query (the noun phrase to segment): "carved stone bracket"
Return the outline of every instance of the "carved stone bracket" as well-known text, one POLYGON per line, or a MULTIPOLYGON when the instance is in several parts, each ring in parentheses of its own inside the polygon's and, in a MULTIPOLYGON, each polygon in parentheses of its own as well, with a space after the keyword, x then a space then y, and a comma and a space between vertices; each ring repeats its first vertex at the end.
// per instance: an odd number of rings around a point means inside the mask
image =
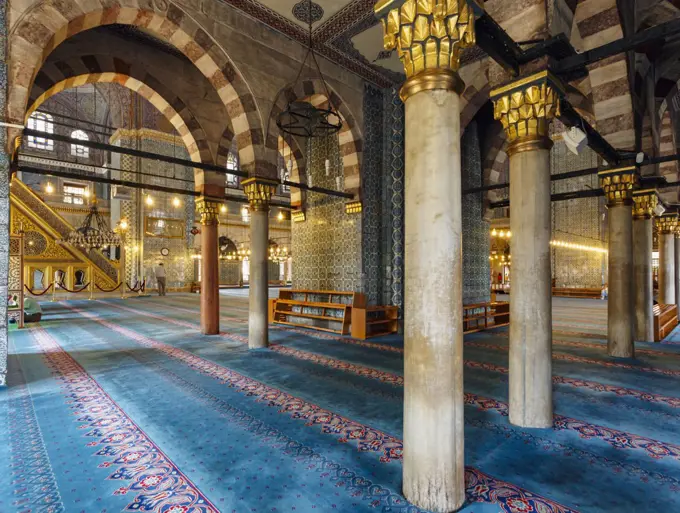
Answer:
POLYGON ((548 71, 544 70, 492 90, 490 96, 494 104, 494 118, 500 121, 506 133, 509 143, 508 154, 542 148, 550 148, 552 143, 549 138, 549 124, 551 120, 560 115, 560 97, 565 94, 562 83, 548 71))
POLYGON ((621 168, 598 172, 601 187, 604 191, 608 207, 624 204, 633 205, 633 193, 638 183, 638 177, 635 165, 621 168))
POLYGON ((219 225, 219 216, 218 214, 220 203, 202 196, 196 199, 196 204, 197 210, 200 215, 200 223, 205 226, 214 225, 219 225))
POLYGON ((268 211, 272 195, 274 194, 278 185, 277 181, 253 177, 242 181, 243 188, 249 202, 251 210, 258 211, 268 211))

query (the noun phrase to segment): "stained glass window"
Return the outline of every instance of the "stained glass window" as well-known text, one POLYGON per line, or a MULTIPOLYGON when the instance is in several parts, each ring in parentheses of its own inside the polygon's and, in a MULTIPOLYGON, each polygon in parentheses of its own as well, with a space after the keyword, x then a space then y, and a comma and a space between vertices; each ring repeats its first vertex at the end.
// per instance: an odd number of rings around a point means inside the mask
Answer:
MULTIPOLYGON (((88 147, 76 144, 71 144, 71 155, 76 157, 87 158, 89 157, 89 149, 88 147)), ((84 131, 80 130, 76 130, 71 133, 71 138, 84 141, 89 141, 89 137, 84 131)))
MULTIPOLYGON (((226 173, 226 188, 239 188, 239 178, 236 174, 226 173)), ((238 170, 238 159, 235 153, 229 152, 226 165, 227 170, 238 170)))

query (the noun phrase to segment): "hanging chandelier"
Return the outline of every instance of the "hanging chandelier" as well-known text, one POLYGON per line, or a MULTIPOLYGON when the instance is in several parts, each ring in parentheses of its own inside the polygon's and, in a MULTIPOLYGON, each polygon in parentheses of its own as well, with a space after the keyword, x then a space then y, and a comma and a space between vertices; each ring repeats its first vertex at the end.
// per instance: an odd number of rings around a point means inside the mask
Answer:
POLYGON ((288 102, 287 107, 277 117, 276 123, 281 131, 292 136, 297 136, 306 138, 323 137, 337 133, 342 127, 342 120, 337 110, 332 105, 331 95, 319 67, 313 47, 312 34, 312 23, 315 21, 312 0, 307 0, 308 42, 308 49, 292 88, 295 88, 309 57, 311 68, 312 62, 323 85, 328 103, 328 108, 316 107, 309 102, 296 100, 288 102))
POLYGON ((103 216, 98 211, 96 196, 93 196, 91 203, 90 209, 84 221, 80 227, 70 232, 65 240, 70 244, 88 249, 98 249, 107 246, 116 246, 121 244, 121 240, 120 235, 111 230, 103 216))

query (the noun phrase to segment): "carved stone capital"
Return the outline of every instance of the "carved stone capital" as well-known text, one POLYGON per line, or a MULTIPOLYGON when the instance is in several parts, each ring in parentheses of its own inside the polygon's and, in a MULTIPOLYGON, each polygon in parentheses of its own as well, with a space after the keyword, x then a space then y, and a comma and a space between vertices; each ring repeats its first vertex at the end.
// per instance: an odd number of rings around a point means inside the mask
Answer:
POLYGON ((196 203, 197 210, 200 215, 200 223, 205 226, 214 225, 219 225, 219 215, 218 215, 220 203, 202 196, 197 198, 196 203))
POLYGON ((654 189, 647 189, 643 190, 637 190, 633 192, 633 219, 650 219, 655 215, 659 214, 659 208, 664 209, 661 205, 657 191, 654 189))
POLYGON ((633 165, 628 167, 598 172, 601 187, 604 191, 608 206, 614 206, 623 204, 628 205, 633 205, 633 193, 638 181, 636 169, 633 165))
POLYGON ((261 178, 253 177, 242 181, 243 188, 249 202, 251 210, 256 211, 268 211, 271 198, 275 192, 278 185, 277 181, 261 178))
MULTIPOLYGON (((375 14, 382 22, 385 50, 396 50, 402 62, 408 80, 425 71, 432 74, 439 70, 448 74, 457 72, 460 65, 460 50, 475 44, 475 16, 469 0, 379 0, 375 6, 375 14)), ((429 80, 426 85, 431 89, 444 87, 449 88, 457 87, 455 80, 440 82, 429 80)), ((421 86, 418 91, 425 89, 421 86)))
POLYGON ((678 226, 678 214, 673 212, 669 212, 655 218, 655 223, 658 233, 663 234, 673 234, 677 232, 678 226))
POLYGON ((502 124, 509 142, 508 154, 544 148, 550 148, 552 144, 549 138, 549 124, 551 120, 560 115, 560 98, 564 93, 564 89, 560 81, 548 71, 544 70, 492 90, 490 96, 494 104, 494 118, 502 124))

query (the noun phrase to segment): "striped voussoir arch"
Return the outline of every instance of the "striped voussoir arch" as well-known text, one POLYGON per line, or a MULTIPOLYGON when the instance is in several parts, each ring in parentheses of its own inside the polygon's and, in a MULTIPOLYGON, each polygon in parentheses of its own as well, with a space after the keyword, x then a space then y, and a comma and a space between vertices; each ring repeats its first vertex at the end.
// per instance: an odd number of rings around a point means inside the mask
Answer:
MULTIPOLYGON (((676 145, 670 110, 665 108, 661 118, 659 149, 658 155, 662 157, 672 155, 676 153, 676 145)), ((675 182, 678 177, 678 164, 676 160, 671 162, 664 162, 659 165, 659 173, 667 178, 669 182, 675 182)))
MULTIPOLYGON (((329 89, 328 93, 331 97, 331 103, 339 112, 342 118, 343 125, 338 135, 340 150, 343 160, 344 190, 359 197, 361 184, 361 159, 363 144, 359 128, 349 108, 333 90, 329 89)), ((276 118, 286 107, 288 103, 297 100, 305 100, 317 106, 327 105, 326 90, 321 81, 317 79, 311 79, 298 82, 294 88, 288 87, 281 91, 271 110, 267 138, 267 148, 271 150, 277 150, 279 130, 275 122, 276 118)))
MULTIPOLYGON (((613 147, 632 150, 635 146, 635 125, 632 99, 628 79, 626 58, 625 54, 619 54, 588 66, 594 113, 598 130, 613 147)), ((623 32, 617 6, 616 0, 579 0, 575 10, 572 40, 581 52, 606 44, 623 37, 623 32)))
POLYGON ((141 66, 130 65, 110 56, 89 55, 63 61, 46 63, 37 76, 31 91, 26 119, 50 97, 62 91, 85 84, 108 83, 116 83, 137 93, 157 108, 173 125, 182 139, 192 160, 196 162, 213 163, 206 135, 200 123, 186 104, 164 84, 141 66))
POLYGON ((14 122, 21 123, 25 116, 32 85, 42 65, 53 50, 62 42, 77 33, 103 25, 120 24, 137 26, 150 32, 156 37, 174 46, 186 56, 212 84, 225 106, 231 120, 232 128, 239 145, 239 156, 243 170, 254 170, 264 155, 262 127, 256 104, 245 81, 224 52, 200 25, 177 6, 164 0, 125 0, 125 6, 118 0, 90 0, 86 3, 70 0, 52 1, 37 2, 17 18, 18 22, 10 28, 8 117, 14 122))
POLYGON ((465 89, 460 97, 460 121, 461 133, 464 131, 468 124, 472 121, 479 110, 486 102, 490 101, 489 97, 491 88, 488 75, 488 59, 482 59, 466 65, 461 68, 459 73, 461 78, 465 84, 465 89))

